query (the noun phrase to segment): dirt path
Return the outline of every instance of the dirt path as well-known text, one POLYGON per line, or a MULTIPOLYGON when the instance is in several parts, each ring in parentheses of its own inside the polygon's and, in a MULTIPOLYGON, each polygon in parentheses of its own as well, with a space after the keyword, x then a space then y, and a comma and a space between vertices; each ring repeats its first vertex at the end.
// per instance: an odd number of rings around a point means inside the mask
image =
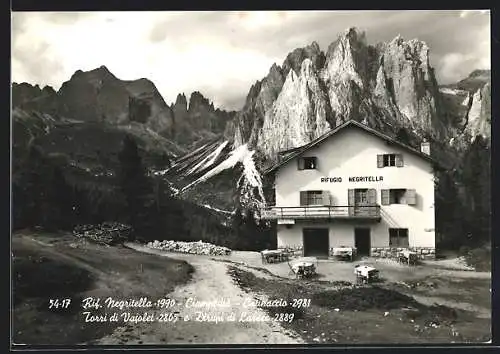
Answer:
POLYGON ((176 344, 292 344, 302 342, 297 335, 286 330, 277 323, 270 321, 263 322, 253 321, 239 321, 250 315, 258 317, 265 315, 263 310, 253 307, 244 307, 243 303, 248 296, 233 283, 227 272, 227 264, 212 260, 208 257, 163 252, 135 244, 127 244, 127 246, 141 252, 163 255, 172 258, 188 261, 195 269, 192 280, 187 285, 179 286, 169 297, 175 299, 177 305, 170 311, 178 311, 179 319, 176 323, 142 323, 132 326, 120 328, 110 335, 100 340, 100 344, 138 343, 143 344, 161 343, 176 344), (204 308, 185 307, 186 301, 193 298, 197 301, 214 301, 222 298, 227 299, 231 302, 229 307, 204 308), (236 322, 213 322, 214 318, 226 318, 231 313, 235 313, 236 322), (198 314, 202 312, 211 317, 212 321, 202 321, 198 314))

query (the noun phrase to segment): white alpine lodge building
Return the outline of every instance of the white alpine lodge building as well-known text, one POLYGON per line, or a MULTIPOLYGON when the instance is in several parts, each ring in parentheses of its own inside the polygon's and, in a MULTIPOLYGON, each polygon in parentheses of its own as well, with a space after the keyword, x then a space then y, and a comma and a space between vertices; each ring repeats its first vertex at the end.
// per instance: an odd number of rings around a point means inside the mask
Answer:
POLYGON ((422 143, 420 152, 356 121, 348 121, 304 146, 284 152, 279 162, 265 172, 274 175, 275 204, 262 209, 261 218, 277 221, 277 248, 288 248, 300 252, 303 256, 332 257, 334 248, 348 247, 355 248, 358 256, 391 257, 404 250, 414 251, 422 258, 434 258, 435 252, 434 163, 430 156, 430 143, 422 143))

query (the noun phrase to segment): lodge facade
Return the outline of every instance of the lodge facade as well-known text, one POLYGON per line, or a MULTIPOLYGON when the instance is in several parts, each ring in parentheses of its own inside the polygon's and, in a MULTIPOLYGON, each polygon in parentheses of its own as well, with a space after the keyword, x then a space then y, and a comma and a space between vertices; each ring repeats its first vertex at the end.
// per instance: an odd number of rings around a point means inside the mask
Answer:
POLYGON ((376 257, 390 257, 405 249, 417 252, 421 258, 433 258, 435 254, 434 170, 428 143, 423 143, 420 150, 416 150, 355 121, 349 121, 337 127, 314 141, 283 156, 277 164, 265 172, 274 176, 275 203, 261 210, 262 218, 277 221, 277 248, 292 248, 305 256, 328 257, 333 255, 333 249, 340 247, 354 247, 359 255, 368 255, 376 257))

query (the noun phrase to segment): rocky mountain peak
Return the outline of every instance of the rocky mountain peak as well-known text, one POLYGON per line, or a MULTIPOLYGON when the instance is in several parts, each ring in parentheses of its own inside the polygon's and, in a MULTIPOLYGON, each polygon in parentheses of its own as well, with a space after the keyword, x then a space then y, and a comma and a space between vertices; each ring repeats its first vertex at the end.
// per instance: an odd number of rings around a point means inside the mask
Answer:
POLYGON ((42 112, 53 113, 57 110, 57 92, 50 86, 44 86, 42 90, 38 84, 34 85, 24 82, 19 84, 15 83, 12 84, 12 107, 19 107, 29 111, 33 110, 42 112))
POLYGON ((365 32, 360 30, 356 27, 350 27, 344 31, 343 35, 340 36, 341 39, 345 39, 350 41, 351 42, 356 42, 361 41, 359 42, 364 42, 366 41, 366 37, 365 32))
POLYGON ((211 102, 206 98, 198 91, 194 91, 191 95, 189 101, 189 106, 188 110, 190 111, 197 110, 204 108, 213 111, 214 109, 213 103, 211 102))
POLYGON ((289 71, 282 89, 272 107, 265 115, 261 134, 256 145, 258 149, 271 158, 276 157, 279 151, 303 145, 323 134, 331 127, 329 123, 330 113, 326 95, 322 90, 320 80, 311 59, 307 58, 302 62, 298 76, 293 69, 289 71))
POLYGON ((42 92, 42 93, 49 94, 56 94, 56 92, 53 87, 52 87, 48 85, 47 85, 43 87, 42 92))
POLYGON ((302 48, 298 48, 292 51, 286 58, 283 64, 283 70, 286 75, 291 68, 298 74, 300 70, 301 65, 304 59, 309 58, 312 62, 314 66, 318 69, 322 67, 324 62, 324 54, 321 50, 317 42, 313 42, 307 46, 302 48))
POLYGON ((427 72, 430 68, 429 59, 429 48, 427 44, 423 41, 417 39, 413 39, 406 41, 399 35, 395 38, 385 46, 385 50, 387 55, 402 61, 405 60, 411 61, 414 65, 421 68, 427 72))
POLYGON ((307 142, 325 130, 348 120, 364 121, 373 128, 383 130, 390 135, 398 127, 404 127, 412 131, 431 133, 431 137, 442 137, 446 130, 442 113, 441 100, 433 69, 429 63, 429 49, 426 43, 417 39, 407 40, 398 35, 391 42, 374 45, 367 44, 365 32, 353 27, 342 32, 329 46, 325 56, 316 42, 302 48, 297 48, 288 54, 281 68, 275 64, 270 68, 269 74, 250 89, 244 109, 230 125, 234 135, 234 141, 261 147, 270 159, 280 149, 294 147, 300 142, 307 142), (289 127, 294 133, 282 134, 289 127))
POLYGON ((268 77, 281 77, 282 75, 282 69, 280 66, 275 63, 274 62, 270 69, 268 73, 268 77))
POLYGON ((83 81, 94 84, 99 84, 105 81, 114 80, 118 80, 109 70, 106 66, 100 66, 100 67, 87 71, 78 70, 71 76, 70 80, 65 82, 61 88, 65 85, 69 85, 76 81, 83 81))
POLYGON ((99 75, 103 77, 108 76, 114 76, 106 66, 102 65, 100 67, 90 71, 88 72, 91 73, 99 75))
POLYGON ((470 73, 468 77, 471 78, 476 78, 480 77, 485 78, 490 78, 491 76, 491 70, 485 70, 477 69, 470 73))
POLYGON ((187 111, 187 99, 184 93, 177 95, 176 100, 174 104, 175 107, 181 108, 187 111))
POLYGON ((342 33, 335 42, 330 45, 326 57, 326 62, 324 76, 327 82, 344 82, 353 81, 359 88, 363 88, 365 84, 363 78, 366 78, 366 60, 368 56, 368 49, 364 33, 355 28, 350 28, 342 33))
POLYGON ((455 84, 447 85, 444 87, 449 87, 455 89, 463 90, 471 92, 475 92, 486 84, 491 82, 491 70, 481 70, 477 69, 472 72, 465 78, 461 80, 455 84))
POLYGON ((402 34, 398 34, 389 44, 400 45, 404 42, 404 40, 402 36, 400 35, 402 34))

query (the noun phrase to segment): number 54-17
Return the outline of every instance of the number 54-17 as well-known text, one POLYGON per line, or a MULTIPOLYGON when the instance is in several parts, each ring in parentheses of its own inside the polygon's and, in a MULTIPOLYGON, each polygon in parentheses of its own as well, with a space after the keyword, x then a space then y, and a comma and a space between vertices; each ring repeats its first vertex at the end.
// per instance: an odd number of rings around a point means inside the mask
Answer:
POLYGON ((61 308, 62 309, 68 308, 71 302, 71 299, 67 298, 65 299, 49 299, 49 309, 53 309, 53 308, 57 309, 61 308))

